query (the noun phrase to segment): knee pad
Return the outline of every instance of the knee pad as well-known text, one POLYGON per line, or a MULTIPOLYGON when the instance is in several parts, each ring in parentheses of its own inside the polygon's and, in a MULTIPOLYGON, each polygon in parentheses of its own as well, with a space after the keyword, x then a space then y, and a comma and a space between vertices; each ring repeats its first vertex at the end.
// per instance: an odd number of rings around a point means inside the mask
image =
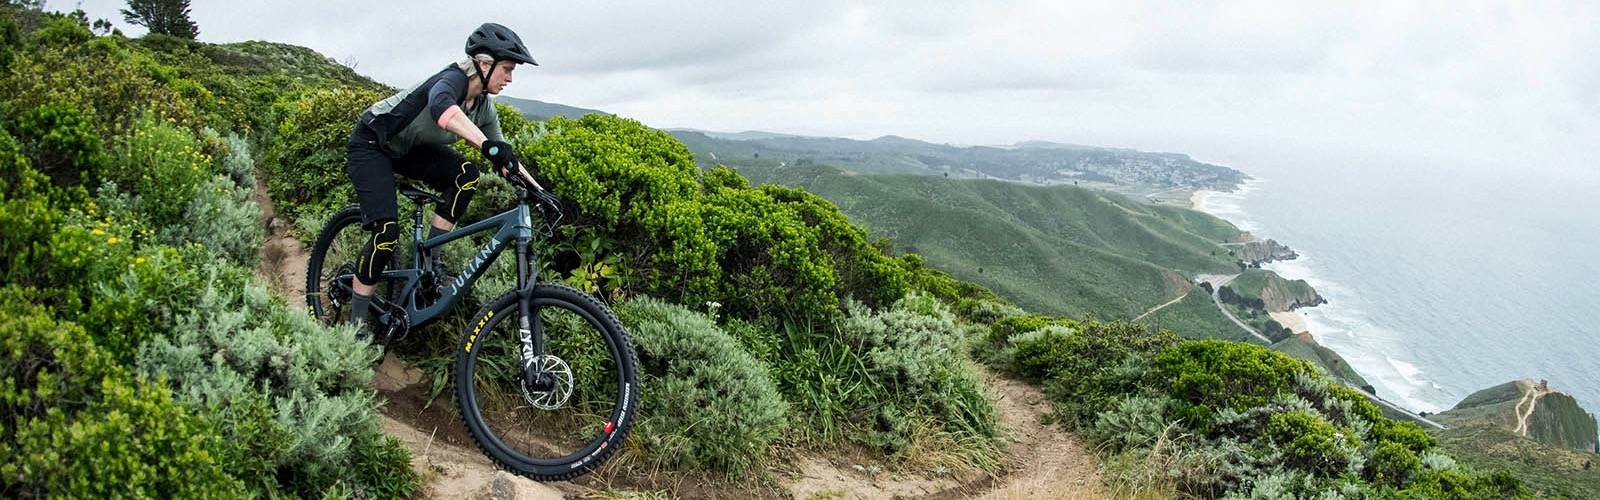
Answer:
POLYGON ((396 220, 379 220, 367 227, 370 234, 368 241, 363 247, 357 264, 356 277, 361 283, 369 285, 376 284, 376 278, 386 269, 400 238, 400 229, 396 220))
POLYGON ((452 189, 445 195, 445 202, 440 204, 436 209, 436 213, 453 224, 464 214, 476 190, 476 185, 480 177, 480 171, 477 166, 468 161, 460 164, 458 172, 454 178, 452 189))

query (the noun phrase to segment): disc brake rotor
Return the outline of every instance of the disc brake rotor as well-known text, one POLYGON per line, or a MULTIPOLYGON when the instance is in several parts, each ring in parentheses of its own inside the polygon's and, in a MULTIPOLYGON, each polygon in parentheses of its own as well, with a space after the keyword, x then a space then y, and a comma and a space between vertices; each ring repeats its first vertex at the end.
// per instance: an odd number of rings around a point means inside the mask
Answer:
POLYGON ((525 400, 534 407, 546 411, 559 409, 564 406, 573 393, 574 379, 569 365, 559 357, 547 354, 531 359, 525 373, 532 373, 535 377, 525 376, 520 384, 525 400), (534 386, 535 382, 534 377, 544 378, 549 387, 545 390, 534 386))

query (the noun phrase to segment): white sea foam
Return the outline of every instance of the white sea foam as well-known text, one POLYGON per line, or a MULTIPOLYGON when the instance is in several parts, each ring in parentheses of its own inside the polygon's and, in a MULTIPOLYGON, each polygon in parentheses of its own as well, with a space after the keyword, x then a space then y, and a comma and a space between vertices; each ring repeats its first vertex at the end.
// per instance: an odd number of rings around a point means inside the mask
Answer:
MULTIPOLYGON (((1302 310, 1310 330, 1320 343, 1341 354, 1352 367, 1372 384, 1380 396, 1414 410, 1436 412, 1448 407, 1449 398, 1437 384, 1431 383, 1401 342, 1398 333, 1375 324, 1360 308, 1362 301, 1358 292, 1318 274, 1314 255, 1301 254, 1299 259, 1269 263, 1263 267, 1289 279, 1304 279, 1328 300, 1329 304, 1302 310)), ((1204 192, 1195 197, 1195 208, 1227 220, 1241 229, 1255 233, 1258 238, 1268 237, 1259 232, 1271 230, 1258 225, 1243 206, 1247 196, 1269 182, 1263 178, 1247 182, 1236 192, 1204 192)), ((1285 245, 1294 246, 1293 242, 1279 241, 1285 245)))

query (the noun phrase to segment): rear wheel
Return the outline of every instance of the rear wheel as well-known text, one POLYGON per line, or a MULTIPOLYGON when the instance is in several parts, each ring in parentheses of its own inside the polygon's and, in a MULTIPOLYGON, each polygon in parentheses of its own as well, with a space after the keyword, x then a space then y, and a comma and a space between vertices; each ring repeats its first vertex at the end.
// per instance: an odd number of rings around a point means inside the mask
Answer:
POLYGON ((452 373, 458 407, 468 431, 486 454, 502 467, 541 481, 563 480, 581 475, 599 466, 617 450, 628 432, 638 404, 637 358, 626 332, 610 310, 590 296, 565 285, 539 284, 531 292, 530 311, 537 316, 545 338, 543 355, 526 364, 522 362, 517 294, 505 293, 480 310, 467 325, 452 373))
MULTIPOLYGON (((328 325, 347 323, 351 316, 350 304, 353 294, 351 287, 361 252, 371 235, 363 228, 361 212, 358 206, 348 206, 335 213, 320 231, 309 256, 306 277, 305 298, 310 315, 328 325)), ((374 323, 368 326, 381 333, 376 340, 383 342, 398 329, 381 324, 385 317, 374 302, 371 317, 374 323)), ((396 286, 387 282, 379 282, 374 294, 394 301, 396 286)), ((404 322, 403 313, 394 319, 404 322)), ((392 259, 401 259, 400 251, 392 259)))
POLYGON ((311 315, 328 325, 345 322, 349 318, 350 284, 353 279, 361 248, 367 241, 368 235, 361 227, 361 213, 359 207, 351 206, 338 211, 330 218, 318 235, 309 257, 306 278, 305 298, 311 315))

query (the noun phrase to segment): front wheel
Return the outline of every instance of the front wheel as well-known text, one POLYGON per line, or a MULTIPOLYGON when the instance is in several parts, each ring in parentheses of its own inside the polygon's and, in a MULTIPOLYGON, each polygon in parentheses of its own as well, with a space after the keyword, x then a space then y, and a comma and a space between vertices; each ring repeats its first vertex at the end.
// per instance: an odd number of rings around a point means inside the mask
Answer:
POLYGON ((543 327, 543 354, 525 362, 519 332, 520 318, 516 292, 502 294, 472 317, 465 330, 452 373, 457 403, 465 425, 481 449, 500 466, 540 481, 566 480, 598 467, 618 449, 629 430, 638 406, 637 358, 627 333, 612 312, 594 298, 566 285, 536 284, 529 297, 530 323, 543 327))

